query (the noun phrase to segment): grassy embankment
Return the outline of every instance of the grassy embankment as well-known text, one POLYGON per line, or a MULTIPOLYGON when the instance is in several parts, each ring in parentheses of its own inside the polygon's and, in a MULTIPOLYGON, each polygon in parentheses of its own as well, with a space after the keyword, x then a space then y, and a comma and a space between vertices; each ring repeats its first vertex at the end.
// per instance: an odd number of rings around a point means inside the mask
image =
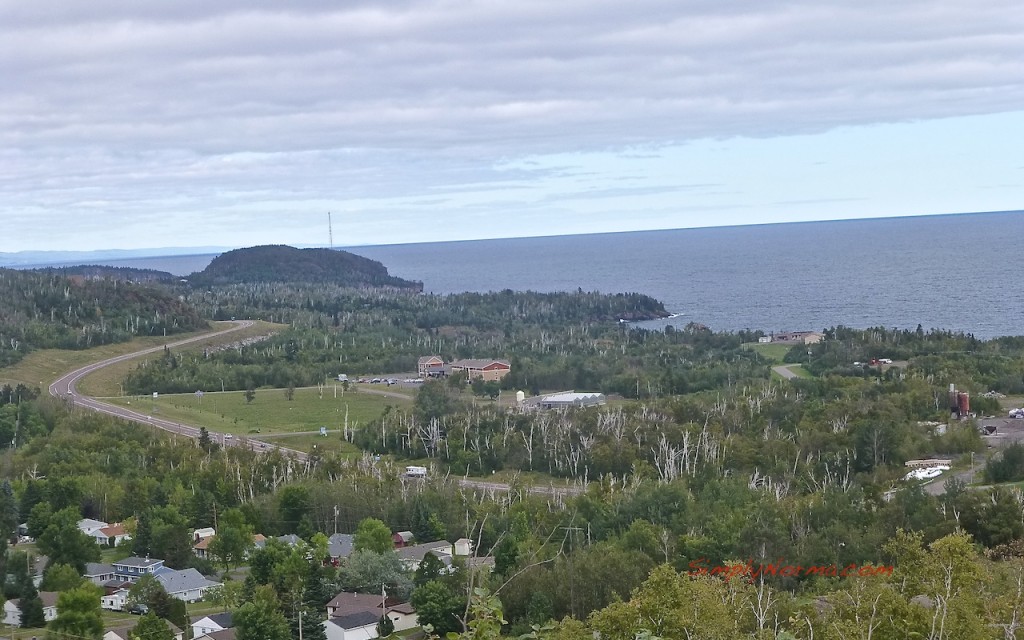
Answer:
MULTIPOLYGON (((813 376, 799 364, 785 364, 784 359, 787 353, 789 352, 793 345, 774 343, 744 343, 743 348, 753 350, 770 362, 771 365, 776 366, 784 365, 790 371, 799 377, 804 378, 812 378, 813 376)), ((778 374, 773 371, 772 376, 777 379, 783 378, 778 374)))
MULTIPOLYGON (((140 337, 128 342, 105 345, 83 350, 44 349, 32 352, 15 365, 0 369, 0 385, 4 384, 46 387, 63 374, 91 363, 149 348, 159 346, 230 327, 231 323, 213 322, 210 331, 202 331, 170 336, 152 336, 140 337)), ((100 395, 115 395, 119 392, 117 384, 136 362, 128 361, 132 363, 120 363, 94 374, 84 381, 81 390, 86 393, 100 395)), ((219 337, 189 345, 189 349, 204 345, 221 344, 281 330, 284 326, 257 321, 254 326, 219 337)))

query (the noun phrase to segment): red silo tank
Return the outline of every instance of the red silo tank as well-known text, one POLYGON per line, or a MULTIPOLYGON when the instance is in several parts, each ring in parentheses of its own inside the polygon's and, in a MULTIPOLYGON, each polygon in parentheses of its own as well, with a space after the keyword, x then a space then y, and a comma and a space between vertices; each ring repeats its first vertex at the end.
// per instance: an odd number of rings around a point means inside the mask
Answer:
POLYGON ((970 410, 969 399, 969 394, 966 392, 958 392, 958 409, 961 416, 965 416, 969 414, 970 410))

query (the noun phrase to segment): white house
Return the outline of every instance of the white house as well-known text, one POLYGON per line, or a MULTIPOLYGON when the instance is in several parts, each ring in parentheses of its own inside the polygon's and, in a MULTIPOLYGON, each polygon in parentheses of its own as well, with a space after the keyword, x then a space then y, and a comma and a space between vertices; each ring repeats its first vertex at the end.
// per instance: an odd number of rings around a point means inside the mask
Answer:
MULTIPOLYGON (((58 592, 38 592, 43 605, 44 620, 47 622, 54 620, 57 616, 57 607, 56 607, 58 592)), ((18 599, 6 601, 4 604, 4 625, 19 626, 21 622, 21 612, 18 599)))
POLYGON ((164 588, 169 595, 189 603, 201 600, 206 594, 209 589, 220 585, 220 583, 209 580, 193 568, 180 571, 167 570, 156 574, 156 579, 164 588))
POLYGON ((236 640, 236 629, 234 627, 216 631, 194 637, 193 640, 236 640))
POLYGON ((198 638, 199 636, 206 635, 234 627, 231 612, 222 613, 194 618, 191 624, 193 638, 198 638))
POLYGON ((377 613, 369 611, 363 611, 329 619, 321 623, 324 627, 327 640, 371 640, 379 637, 377 627, 380 617, 377 613))
POLYGON ((109 526, 108 523, 89 518, 85 518, 77 522, 78 529, 84 534, 92 536, 94 532, 109 526))
POLYGON ((89 535, 93 537, 99 545, 106 546, 115 546, 126 540, 131 540, 131 536, 121 523, 116 523, 92 531, 89 535))

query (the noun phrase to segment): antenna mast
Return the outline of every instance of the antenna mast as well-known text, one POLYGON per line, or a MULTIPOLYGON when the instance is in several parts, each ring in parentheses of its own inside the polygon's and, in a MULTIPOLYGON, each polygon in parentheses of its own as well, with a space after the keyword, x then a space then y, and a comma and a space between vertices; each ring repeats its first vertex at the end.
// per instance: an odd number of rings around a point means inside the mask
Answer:
POLYGON ((333 248, 333 234, 332 219, 331 212, 328 212, 329 232, 329 245, 332 250, 333 248))

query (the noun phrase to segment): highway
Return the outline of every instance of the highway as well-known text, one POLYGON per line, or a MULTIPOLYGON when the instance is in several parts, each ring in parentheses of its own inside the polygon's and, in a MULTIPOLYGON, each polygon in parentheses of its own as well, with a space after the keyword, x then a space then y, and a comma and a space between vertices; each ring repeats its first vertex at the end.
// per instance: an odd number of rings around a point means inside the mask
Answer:
MULTIPOLYGON (((49 394, 79 407, 160 429, 172 433, 192 438, 198 438, 200 431, 194 426, 165 419, 146 413, 107 403, 79 392, 76 386, 82 378, 89 374, 117 363, 162 351, 166 348, 173 348, 224 335, 253 326, 253 320, 233 321, 234 326, 228 329, 183 339, 93 363, 63 375, 49 386, 49 394)), ((228 446, 243 446, 255 449, 275 449, 294 456, 301 461, 305 460, 306 453, 247 438, 233 438, 221 433, 209 432, 212 440, 228 446)))
MULTIPOLYGON (((200 431, 196 426, 169 420, 143 412, 107 403, 79 392, 76 386, 82 378, 89 374, 114 364, 146 355, 231 333, 252 326, 254 321, 232 321, 235 326, 224 330, 192 337, 149 348, 96 362, 67 373, 48 386, 50 395, 82 408, 145 425, 190 438, 198 438, 200 431)), ((227 446, 245 447, 255 450, 275 450, 293 457, 300 462, 305 462, 308 456, 304 452, 277 445, 270 442, 244 437, 230 437, 226 434, 210 431, 211 440, 227 446)), ((507 492, 510 488, 508 484, 461 477, 458 481, 461 487, 489 492, 507 492)), ((552 495, 575 495, 583 492, 583 488, 576 486, 532 486, 525 489, 528 493, 552 495)), ((385 391, 376 391, 383 395, 390 395, 385 391)))

